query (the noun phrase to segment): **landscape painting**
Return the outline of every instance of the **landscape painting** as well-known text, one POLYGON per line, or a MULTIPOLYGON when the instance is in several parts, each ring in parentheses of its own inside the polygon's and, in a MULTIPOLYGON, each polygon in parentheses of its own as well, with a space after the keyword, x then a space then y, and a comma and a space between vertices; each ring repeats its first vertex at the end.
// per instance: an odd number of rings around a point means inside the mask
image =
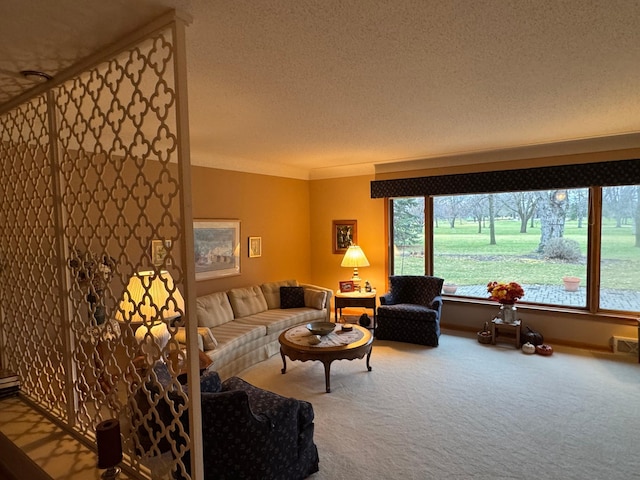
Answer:
POLYGON ((205 280, 214 278, 240 274, 240 220, 202 220, 194 222, 194 249, 196 280, 205 280))

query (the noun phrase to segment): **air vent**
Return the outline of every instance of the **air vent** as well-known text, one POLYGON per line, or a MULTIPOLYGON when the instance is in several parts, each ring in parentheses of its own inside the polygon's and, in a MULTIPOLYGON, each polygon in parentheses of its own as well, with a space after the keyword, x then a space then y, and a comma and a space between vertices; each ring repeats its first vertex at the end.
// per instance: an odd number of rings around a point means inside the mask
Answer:
POLYGON ((634 338, 622 337, 612 336, 612 342, 613 352, 616 354, 632 355, 637 356, 638 354, 638 340, 634 338))

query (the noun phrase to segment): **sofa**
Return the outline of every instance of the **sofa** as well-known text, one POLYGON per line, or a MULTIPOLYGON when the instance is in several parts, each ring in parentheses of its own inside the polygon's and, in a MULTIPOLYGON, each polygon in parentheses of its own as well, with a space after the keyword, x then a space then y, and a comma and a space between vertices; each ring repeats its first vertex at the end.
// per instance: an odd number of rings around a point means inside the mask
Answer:
MULTIPOLYGON (((308 402, 282 396, 256 387, 237 377, 233 377, 222 382, 216 371, 206 369, 200 378, 204 472, 204 478, 208 480, 241 479, 282 480, 301 480, 319 470, 318 450, 313 440, 314 430, 314 413, 312 405, 308 402)), ((140 452, 170 452, 172 442, 179 451, 189 433, 189 412, 184 408, 188 386, 177 384, 172 378, 165 363, 157 362, 148 380, 136 393, 138 415, 134 423, 137 427, 140 452), (178 425, 173 420, 172 411, 182 412, 178 425), (157 414, 152 414, 151 405, 155 406, 157 414)), ((173 471, 172 478, 178 480, 190 478, 190 455, 188 451, 173 471)))
MULTIPOLYGON (((234 375, 254 364, 267 359, 279 351, 278 337, 285 330, 293 326, 312 321, 330 321, 332 291, 326 288, 305 284, 300 284, 295 280, 286 280, 207 294, 196 299, 199 347, 213 362, 212 368, 224 379, 234 375)), ((184 329, 179 329, 177 340, 185 342, 184 329)))

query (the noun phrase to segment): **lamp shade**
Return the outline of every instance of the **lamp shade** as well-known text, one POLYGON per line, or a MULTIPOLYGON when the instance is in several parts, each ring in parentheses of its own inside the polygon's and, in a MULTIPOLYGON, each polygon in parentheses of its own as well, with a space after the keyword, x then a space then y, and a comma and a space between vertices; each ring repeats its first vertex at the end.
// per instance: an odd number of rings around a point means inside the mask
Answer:
POLYGON ((134 273, 131 277, 120 301, 120 307, 116 313, 116 320, 123 322, 146 323, 155 323, 166 319, 170 319, 180 316, 184 310, 184 300, 179 290, 175 287, 173 279, 168 271, 146 271, 134 273))
POLYGON ((170 339, 170 333, 164 320, 169 320, 181 315, 184 310, 184 300, 180 292, 175 286, 173 279, 169 271, 149 271, 137 272, 132 275, 124 292, 115 318, 120 322, 143 323, 134 333, 146 358, 147 363, 151 365, 162 356, 162 352, 170 339))
POLYGON ((342 267, 366 267, 370 266, 369 262, 367 258, 362 250, 360 246, 352 245, 348 247, 341 264, 342 267))
POLYGON ((342 267, 353 267, 353 275, 351 279, 359 291, 361 278, 359 276, 358 267, 366 267, 370 266, 369 262, 361 248, 355 245, 352 245, 348 247, 341 263, 342 267))

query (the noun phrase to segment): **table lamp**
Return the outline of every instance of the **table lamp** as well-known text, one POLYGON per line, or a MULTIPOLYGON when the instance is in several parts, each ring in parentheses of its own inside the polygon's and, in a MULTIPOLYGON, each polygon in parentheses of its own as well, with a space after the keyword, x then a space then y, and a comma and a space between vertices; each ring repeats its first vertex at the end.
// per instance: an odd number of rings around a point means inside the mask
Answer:
POLYGON ((161 356, 162 351, 170 339, 170 335, 165 322, 181 316, 184 311, 184 300, 179 290, 175 287, 173 279, 168 270, 148 271, 137 272, 132 275, 124 292, 116 316, 117 321, 132 323, 143 323, 135 332, 135 337, 141 345, 141 349, 149 364, 153 364, 155 359, 161 356))
POLYGON ((353 275, 351 279, 354 283, 355 287, 360 291, 360 286, 361 278, 359 277, 358 270, 359 267, 366 267, 370 266, 369 262, 361 248, 355 244, 348 247, 341 263, 341 267, 353 267, 353 275))

